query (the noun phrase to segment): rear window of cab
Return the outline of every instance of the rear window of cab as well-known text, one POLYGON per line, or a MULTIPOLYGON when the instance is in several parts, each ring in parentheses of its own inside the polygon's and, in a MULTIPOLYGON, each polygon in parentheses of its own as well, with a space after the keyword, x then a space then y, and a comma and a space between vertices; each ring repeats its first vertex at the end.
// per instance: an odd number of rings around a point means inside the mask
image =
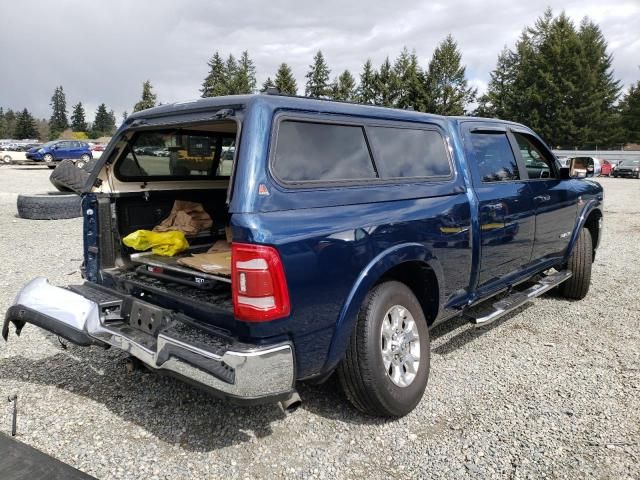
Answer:
POLYGON ((274 149, 271 160, 271 170, 276 179, 286 184, 297 184, 347 182, 367 183, 373 180, 421 179, 438 179, 449 178, 452 174, 450 158, 445 140, 438 130, 424 126, 414 127, 387 125, 357 125, 293 119, 283 119, 278 122, 274 149))

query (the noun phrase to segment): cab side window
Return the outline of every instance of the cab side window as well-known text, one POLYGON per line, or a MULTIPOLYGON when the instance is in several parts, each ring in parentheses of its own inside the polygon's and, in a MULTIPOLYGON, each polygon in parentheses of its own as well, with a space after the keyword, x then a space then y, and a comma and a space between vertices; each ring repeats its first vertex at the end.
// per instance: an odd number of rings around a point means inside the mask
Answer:
POLYGON ((471 134, 471 142, 473 149, 476 164, 481 181, 485 183, 505 181, 512 181, 521 179, 515 156, 513 152, 508 138, 506 132, 475 132, 471 134))
POLYGON ((514 132, 514 136, 518 144, 520 152, 526 167, 529 179, 545 179, 557 177, 553 164, 553 160, 547 157, 541 147, 536 145, 537 141, 523 134, 514 132))

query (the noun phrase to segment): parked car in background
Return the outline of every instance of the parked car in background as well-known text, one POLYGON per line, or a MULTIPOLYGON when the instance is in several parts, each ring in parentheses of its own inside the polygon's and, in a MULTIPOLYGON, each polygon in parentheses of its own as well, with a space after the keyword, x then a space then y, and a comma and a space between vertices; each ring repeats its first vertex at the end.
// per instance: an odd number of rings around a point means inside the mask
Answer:
POLYGON ((85 163, 89 161, 93 156, 88 144, 84 142, 73 140, 56 140, 28 150, 26 155, 27 159, 35 161, 43 161, 48 167, 52 169, 56 167, 56 163, 65 159, 76 159, 81 160, 85 163))
POLYGON ((597 159, 600 163, 600 176, 611 176, 614 170, 614 164, 611 162, 607 160, 603 159, 597 159))
POLYGON ((9 164, 23 161, 27 161, 26 153, 22 151, 18 151, 11 149, 4 149, 7 147, 0 147, 0 161, 5 164, 9 164))
POLYGON ((640 160, 636 159, 632 160, 624 160, 618 165, 614 171, 613 176, 617 178, 618 177, 623 177, 640 178, 640 160))

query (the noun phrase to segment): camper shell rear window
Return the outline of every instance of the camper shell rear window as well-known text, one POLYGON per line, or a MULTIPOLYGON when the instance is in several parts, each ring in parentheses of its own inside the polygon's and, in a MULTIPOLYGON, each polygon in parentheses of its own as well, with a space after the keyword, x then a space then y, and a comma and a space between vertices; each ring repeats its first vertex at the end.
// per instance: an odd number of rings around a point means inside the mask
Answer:
POLYGON ((127 181, 228 179, 231 175, 237 143, 235 131, 214 131, 214 126, 207 129, 162 129, 146 130, 135 132, 127 143, 115 166, 115 174, 120 180, 127 181))

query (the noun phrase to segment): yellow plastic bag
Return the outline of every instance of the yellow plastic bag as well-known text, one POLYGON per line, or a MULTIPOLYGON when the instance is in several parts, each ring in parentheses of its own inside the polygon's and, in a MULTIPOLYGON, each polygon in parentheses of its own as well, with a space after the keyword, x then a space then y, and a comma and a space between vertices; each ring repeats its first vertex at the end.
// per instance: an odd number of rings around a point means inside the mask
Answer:
POLYGON ((127 246, 139 251, 145 251, 151 248, 154 254, 164 256, 173 256, 187 249, 189 245, 183 232, 179 231, 155 232, 147 230, 137 230, 124 238, 123 243, 127 246))

